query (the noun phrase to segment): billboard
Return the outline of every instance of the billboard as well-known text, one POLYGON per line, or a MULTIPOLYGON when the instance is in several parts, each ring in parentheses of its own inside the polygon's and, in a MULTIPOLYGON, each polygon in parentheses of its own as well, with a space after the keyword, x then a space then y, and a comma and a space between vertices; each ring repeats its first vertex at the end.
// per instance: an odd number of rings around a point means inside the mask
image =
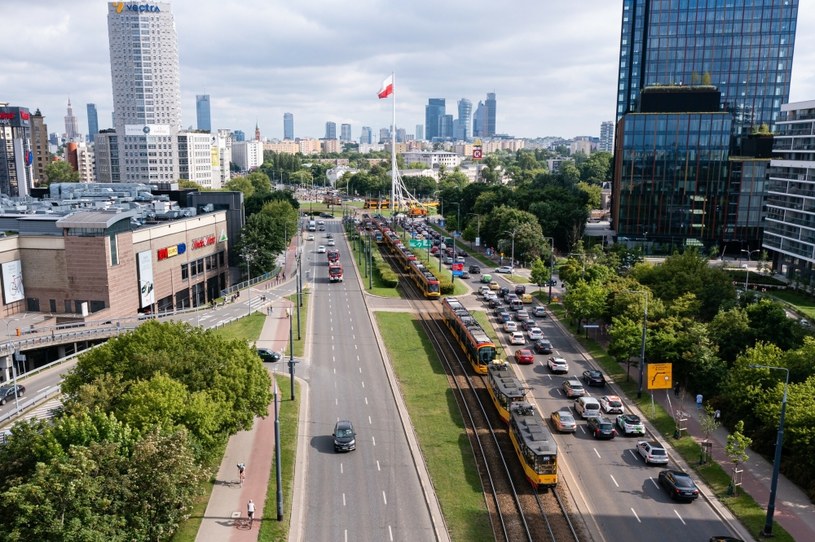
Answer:
POLYGON ((153 275, 151 251, 144 251, 137 254, 138 260, 139 288, 140 294, 140 307, 143 308, 150 306, 155 302, 154 281, 153 275))
POLYGON ((21 264, 21 260, 15 260, 2 264, 2 277, 4 301, 7 304, 24 299, 24 291, 21 264))
POLYGON ((647 369, 647 389, 651 390, 658 389, 670 389, 673 387, 672 376, 672 363, 649 363, 646 365, 647 369))

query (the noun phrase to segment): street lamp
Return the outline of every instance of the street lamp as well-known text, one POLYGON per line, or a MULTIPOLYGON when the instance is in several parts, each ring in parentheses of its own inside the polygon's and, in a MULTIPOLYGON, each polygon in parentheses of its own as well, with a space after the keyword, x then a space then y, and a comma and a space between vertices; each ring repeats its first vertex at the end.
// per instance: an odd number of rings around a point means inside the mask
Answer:
POLYGON ((295 364, 293 354, 293 326, 291 308, 287 309, 289 319, 290 329, 289 335, 290 337, 290 350, 289 365, 291 384, 291 399, 293 402, 295 398, 294 379, 294 368, 295 364))
POLYGON ((745 287, 744 285, 745 293, 748 291, 749 283, 749 275, 750 269, 748 265, 743 263, 742 267, 746 270, 745 287))
POLYGON ((760 535, 766 537, 772 537, 772 531, 774 510, 781 459, 785 414, 787 399, 787 392, 789 380, 789 369, 784 367, 750 364, 749 368, 762 368, 770 370, 783 370, 786 372, 785 383, 781 406, 779 424, 773 464, 773 470, 771 482, 771 486, 766 518, 765 525, 760 535))
POLYGON ((642 294, 644 298, 644 311, 642 329, 641 348, 641 352, 639 367, 639 380, 637 396, 638 399, 642 397, 644 376, 644 370, 646 362, 645 358, 645 354, 647 330, 647 324, 648 292, 645 290, 625 290, 626 292, 633 293, 642 294))
POLYGON ((248 247, 244 247, 243 254, 246 263, 247 269, 248 301, 248 313, 250 317, 252 313, 251 298, 251 271, 250 264, 254 257, 254 252, 250 249, 248 247))
POLYGON ((544 239, 549 239, 551 243, 550 260, 550 275, 549 284, 548 299, 548 303, 551 304, 552 300, 552 292, 553 282, 554 268, 553 264, 554 252, 554 237, 549 237, 544 239))
MULTIPOLYGON (((452 231, 453 247, 453 266, 457 263, 456 238, 456 230, 452 231)), ((457 206, 457 216, 456 229, 460 232, 460 202, 454 202, 449 204, 457 206)), ((452 281, 454 282, 455 276, 452 270, 452 265, 451 270, 452 281)))
POLYGON ((21 318, 12 318, 6 321, 6 332, 8 343, 8 355, 11 362, 12 373, 14 389, 15 405, 15 410, 18 416, 20 412, 17 383, 17 376, 15 354, 16 350, 13 346, 9 330, 9 325, 13 322, 18 322, 22 320, 22 316, 21 318))
POLYGON ((510 235, 512 240, 511 247, 511 258, 510 267, 514 268, 515 262, 514 257, 515 237, 517 233, 517 228, 516 228, 511 231, 504 231, 504 234, 506 234, 510 235))
POLYGON ((741 253, 747 253, 748 263, 741 266, 746 269, 745 289, 745 293, 747 292, 749 283, 749 275, 750 269, 749 264, 751 260, 751 254, 762 251, 760 249, 756 249, 752 250, 746 249, 741 249, 741 253))

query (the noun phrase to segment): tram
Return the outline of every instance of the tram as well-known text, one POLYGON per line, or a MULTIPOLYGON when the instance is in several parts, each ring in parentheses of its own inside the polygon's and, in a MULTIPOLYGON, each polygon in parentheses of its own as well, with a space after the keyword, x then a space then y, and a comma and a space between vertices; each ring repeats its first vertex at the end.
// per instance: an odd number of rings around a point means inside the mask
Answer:
POLYGON ((524 400, 527 390, 514 375, 507 361, 495 359, 487 367, 488 374, 487 385, 488 392, 502 420, 508 423, 510 418, 510 412, 509 408, 512 403, 524 400))
POLYGON ((442 311, 445 323, 451 331, 470 362, 475 372, 479 374, 487 374, 487 365, 494 360, 496 355, 496 346, 477 321, 457 298, 447 297, 442 302, 442 311))
POLYGON ((557 445, 545 421, 533 405, 525 401, 521 401, 510 404, 509 434, 517 455, 521 461, 526 477, 535 488, 551 488, 557 486, 557 458, 558 454, 557 445))

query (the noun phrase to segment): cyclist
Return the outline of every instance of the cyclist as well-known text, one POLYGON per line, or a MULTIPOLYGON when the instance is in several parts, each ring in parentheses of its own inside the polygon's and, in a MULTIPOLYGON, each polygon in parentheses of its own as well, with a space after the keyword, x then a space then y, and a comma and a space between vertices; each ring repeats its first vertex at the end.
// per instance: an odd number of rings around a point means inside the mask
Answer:
POLYGON ((255 505, 252 499, 251 498, 248 502, 247 507, 247 514, 249 519, 250 529, 252 528, 254 514, 255 512, 255 505))
POLYGON ((239 474, 239 478, 241 486, 242 486, 245 479, 245 464, 240 462, 237 466, 239 474))

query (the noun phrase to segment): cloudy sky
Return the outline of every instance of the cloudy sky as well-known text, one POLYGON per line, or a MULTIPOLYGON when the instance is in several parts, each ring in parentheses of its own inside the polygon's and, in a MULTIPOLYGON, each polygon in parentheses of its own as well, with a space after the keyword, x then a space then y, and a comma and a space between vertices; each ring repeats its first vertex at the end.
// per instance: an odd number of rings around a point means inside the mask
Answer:
MULTIPOLYGON (((482 0, 414 0, 406 3, 389 0, 177 0, 170 3, 178 33, 184 127, 195 127, 195 94, 211 95, 213 128, 239 129, 251 135, 257 122, 264 138, 283 138, 283 112, 294 113, 296 137, 323 137, 326 121, 351 124, 353 137, 358 138, 363 124, 377 130, 390 124, 392 102, 375 97, 382 81, 391 71, 397 74, 397 124, 414 134, 416 124, 424 124, 424 107, 430 97, 447 99, 447 112, 457 116, 456 101, 468 97, 474 106, 490 92, 497 93, 497 131, 519 137, 598 135, 600 122, 614 119, 616 77, 622 0, 513 0, 504 3, 482 0)), ((106 3, 100 0, 0 0, 4 24, 0 39, 0 102, 42 110, 51 132, 63 132, 67 101, 71 100, 82 130, 87 132, 86 103, 97 103, 100 128, 110 127, 112 106, 106 3)), ((801 0, 790 101, 815 100, 815 0, 801 0)))

